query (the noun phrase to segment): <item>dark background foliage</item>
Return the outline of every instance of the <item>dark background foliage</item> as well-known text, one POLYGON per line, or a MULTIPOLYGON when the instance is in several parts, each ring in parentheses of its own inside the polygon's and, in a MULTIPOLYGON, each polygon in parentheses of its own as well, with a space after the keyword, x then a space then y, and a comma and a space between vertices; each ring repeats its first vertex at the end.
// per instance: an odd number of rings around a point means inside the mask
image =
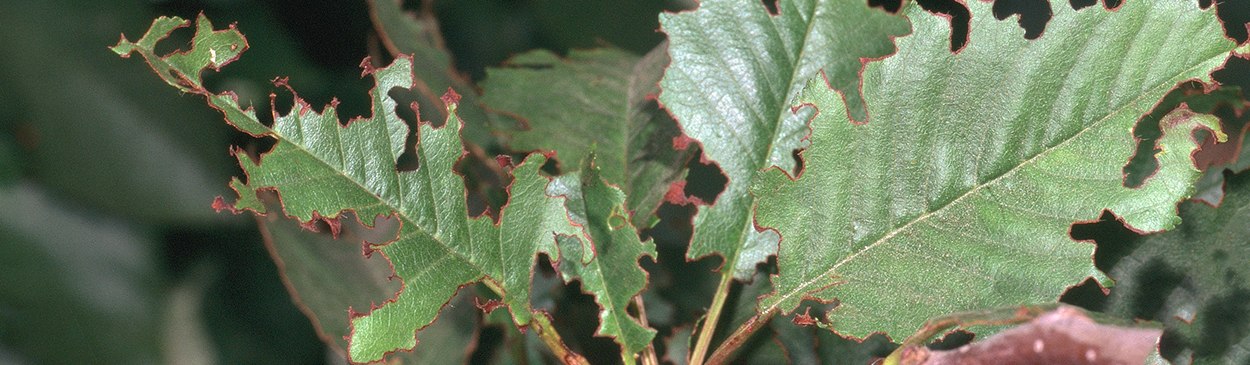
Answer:
MULTIPOLYGON (((307 317, 292 304, 252 216, 212 212, 212 197, 228 194, 229 176, 241 175, 228 148, 264 149, 265 144, 234 131, 196 97, 174 93, 137 59, 122 59, 107 50, 122 35, 138 38, 158 15, 192 18, 202 12, 219 27, 234 23, 248 39, 251 49, 223 72, 204 75, 211 90, 234 90, 263 116, 269 115, 272 78, 283 77, 312 105, 324 105, 337 97, 344 119, 368 113, 369 80, 360 77, 360 59, 380 53, 365 1, 230 0, 97 2, 62 0, 37 2, 5 1, 0 7, 0 179, 0 319, 0 363, 184 363, 309 364, 343 362, 318 339, 307 317)), ((540 47, 563 53, 569 49, 614 46, 642 55, 661 41, 656 13, 694 7, 693 0, 439 0, 405 5, 435 13, 458 69, 476 82, 485 76, 484 69, 523 51, 540 47)), ((683 260, 693 206, 662 205, 663 222, 644 233, 658 240, 658 262, 641 262, 651 273, 653 292, 674 305, 671 318, 660 330, 661 339, 689 326, 709 303, 718 277, 710 272, 721 263, 717 257, 688 263, 683 260)), ((593 360, 616 360, 610 340, 592 338, 595 305, 574 286, 566 287, 555 318, 574 346, 593 360)), ((1125 255, 1138 237, 1110 219, 1073 230, 1099 242, 1099 269, 1110 270, 1105 258, 1125 255)), ((994 9, 1002 18, 1017 13, 1030 38, 1044 34, 1044 1, 999 0, 994 9)), ((689 186, 715 191, 723 181, 715 167, 693 163, 689 186)), ((1064 299, 1097 310, 1107 305, 1102 293, 1088 284, 1072 290, 1064 299)), ((1250 88, 1249 61, 1234 59, 1218 78, 1225 83, 1250 88)), ((1220 15, 1227 25, 1243 25, 1250 17, 1246 0, 1220 3, 1220 15)), ((921 1, 928 10, 952 15, 952 22, 961 22, 960 6, 952 1, 921 1)), ((504 331, 489 327, 481 331, 483 361, 504 331)), ((187 45, 192 31, 183 28, 161 46, 168 51, 187 45)), ((1227 26, 1230 37, 1245 41, 1245 26, 1227 26)), ((285 113, 291 102, 289 94, 278 93, 276 107, 285 113)), ((1232 317, 1245 318, 1244 308, 1232 304, 1232 317)), ((1176 279, 1165 272, 1156 281, 1163 286, 1176 279)), ((957 50, 966 39, 955 33, 951 47, 957 50)), ((739 285, 734 290, 748 295, 759 288, 739 285)), ((1101 4, 1072 2, 1077 8, 1101 4)))

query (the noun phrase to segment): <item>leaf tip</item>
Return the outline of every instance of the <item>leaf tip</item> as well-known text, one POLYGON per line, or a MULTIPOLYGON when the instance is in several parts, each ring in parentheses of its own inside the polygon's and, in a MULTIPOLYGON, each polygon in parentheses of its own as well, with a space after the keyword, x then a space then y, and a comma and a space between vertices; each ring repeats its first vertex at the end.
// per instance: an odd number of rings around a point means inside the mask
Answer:
POLYGON ((461 98, 459 94, 455 92, 455 90, 448 86, 448 91, 440 98, 449 109, 454 109, 458 104, 461 98))
POLYGON ((123 58, 129 58, 130 54, 135 50, 135 44, 131 42, 126 38, 124 34, 121 34, 119 41, 115 46, 108 48, 112 51, 116 53, 123 58))
POLYGON ((234 207, 224 202, 223 196, 217 195, 214 199, 212 206, 215 211, 220 213, 223 210, 228 210, 234 214, 240 214, 242 211, 234 208, 234 207))
POLYGON ((234 214, 239 214, 246 210, 251 210, 258 214, 265 214, 267 211, 265 204, 261 203, 254 190, 243 183, 235 176, 230 183, 231 190, 234 190, 239 197, 233 205, 225 202, 223 196, 217 196, 212 204, 213 209, 217 212, 221 212, 223 210, 227 210, 234 214), (250 192, 250 194, 243 194, 244 190, 250 192))

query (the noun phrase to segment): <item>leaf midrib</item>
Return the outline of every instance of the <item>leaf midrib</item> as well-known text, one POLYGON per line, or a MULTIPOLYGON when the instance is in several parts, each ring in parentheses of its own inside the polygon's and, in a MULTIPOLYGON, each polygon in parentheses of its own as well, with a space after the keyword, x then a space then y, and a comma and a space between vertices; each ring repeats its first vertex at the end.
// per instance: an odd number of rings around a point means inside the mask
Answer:
MULTIPOLYGON (((367 192, 377 203, 372 206, 384 205, 393 213, 401 219, 402 224, 412 224, 415 228, 414 232, 404 235, 398 235, 395 239, 391 240, 386 243, 378 246, 384 246, 392 244, 413 236, 418 232, 428 235, 436 242, 443 246, 450 255, 443 255, 436 260, 440 260, 452 255, 457 256, 476 270, 479 275, 486 276, 485 270, 462 253, 456 250, 441 239, 424 228, 409 216, 406 210, 397 209, 396 206, 390 203, 355 179, 319 156, 313 153, 303 145, 293 142, 286 136, 270 127, 263 125, 251 115, 244 113, 238 107, 237 103, 230 103, 242 114, 252 119, 252 122, 262 126, 268 132, 283 141, 289 143, 301 152, 306 154, 327 168, 331 171, 335 171, 336 175, 324 175, 344 178, 355 185, 362 191, 367 192)), ((338 142, 338 152, 342 154, 341 135, 343 127, 339 125, 336 131, 336 142, 338 142)), ((338 213, 348 210, 355 212, 360 208, 370 206, 370 205, 341 209, 338 213)), ((401 204, 403 199, 403 190, 401 187, 398 193, 401 204)), ((424 170, 428 181, 433 178, 428 175, 428 169, 418 169, 424 170)), ((398 180, 400 172, 394 171, 392 175, 398 180)), ((368 121, 382 122, 372 118, 368 121)), ((259 167, 260 160, 256 163, 259 167)), ((268 152, 264 156, 269 157, 268 152)), ((433 189, 429 192, 433 195, 433 189)), ((387 144, 389 149, 389 140, 387 144)), ((466 215, 466 220, 469 219, 466 215)))
MULTIPOLYGON (((1055 145, 1044 149, 1010 169, 989 180, 974 187, 955 199, 889 232, 885 235, 851 255, 836 263, 829 269, 798 286, 793 290, 777 297, 770 306, 760 311, 761 313, 775 311, 780 304, 795 296, 824 278, 834 275, 839 267, 853 260, 861 254, 884 243, 916 223, 928 220, 931 216, 943 212, 949 207, 987 186, 994 184, 1023 167, 1031 164, 1038 159, 1076 139, 1086 132, 1119 115, 1132 105, 1142 101, 1145 96, 1169 85, 1175 85, 1182 80, 1177 80, 1178 76, 1198 68, 1220 56, 1210 57, 1176 73, 1168 79, 1171 83, 1164 82, 1153 87, 1135 97, 1101 118, 1083 128, 1069 137, 1063 139, 1055 145)), ((1223 54, 1228 52, 1219 52, 1223 54)))

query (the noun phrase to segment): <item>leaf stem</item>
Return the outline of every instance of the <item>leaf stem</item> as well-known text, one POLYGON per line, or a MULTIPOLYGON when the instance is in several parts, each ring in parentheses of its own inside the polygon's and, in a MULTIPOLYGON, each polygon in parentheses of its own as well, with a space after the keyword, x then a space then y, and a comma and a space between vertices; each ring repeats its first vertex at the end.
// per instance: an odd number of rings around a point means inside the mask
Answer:
POLYGON ((703 365, 718 365, 728 360, 730 356, 758 330, 768 323, 774 315, 778 313, 775 308, 771 308, 764 312, 757 314, 744 323, 719 346, 712 354, 703 365))
POLYGON ((569 350, 553 327, 547 314, 541 311, 534 311, 530 325, 531 328, 535 330, 541 339, 561 362, 566 365, 589 365, 586 359, 580 355, 569 350))
MULTIPOLYGON (((650 343, 643 351, 642 356, 642 361, 643 365, 659 365, 658 359, 656 356, 654 345, 650 343)), ((649 327, 647 320, 643 299, 641 294, 634 296, 634 303, 636 307, 640 324, 645 327, 649 327)), ((630 364, 627 361, 626 364, 630 364)))
POLYGON ((722 279, 716 290, 713 300, 706 315, 702 326, 699 331, 696 345, 690 356, 689 365, 698 365, 703 364, 703 360, 710 345, 711 340, 715 332, 717 324, 728 295, 729 287, 733 280, 733 271, 728 269, 722 269, 722 279))
MULTIPOLYGON (((552 324, 549 317, 546 312, 540 311, 534 311, 531 316, 531 320, 527 325, 531 328, 536 331, 540 338, 560 361, 567 365, 589 365, 586 359, 580 355, 571 351, 564 343, 552 324)), ((493 291, 500 297, 504 297, 504 289, 492 280, 487 279, 480 282, 489 288, 493 291)))

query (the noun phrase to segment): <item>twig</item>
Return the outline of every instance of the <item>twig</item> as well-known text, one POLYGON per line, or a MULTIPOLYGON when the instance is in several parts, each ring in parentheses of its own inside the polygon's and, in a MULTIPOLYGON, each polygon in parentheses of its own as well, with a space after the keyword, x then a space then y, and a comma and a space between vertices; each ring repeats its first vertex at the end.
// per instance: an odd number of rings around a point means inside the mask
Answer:
MULTIPOLYGON (((659 365, 654 346, 652 343, 648 343, 648 346, 643 350, 642 357, 643 365, 659 365)), ((634 303, 636 307, 640 324, 644 327, 649 327, 647 322, 645 309, 641 294, 634 296, 634 303)))
POLYGON ((695 347, 691 354, 688 365, 698 365, 702 364, 717 326, 719 318, 729 292, 729 285, 733 279, 733 271, 728 269, 722 269, 722 279, 717 288, 716 293, 705 317, 703 324, 698 333, 697 342, 695 347))
POLYGON ((589 365, 586 359, 580 355, 569 350, 553 327, 548 316, 545 312, 537 311, 533 313, 532 319, 529 325, 534 330, 553 353, 558 358, 566 365, 589 365))
MULTIPOLYGON (((536 332, 544 343, 560 361, 566 365, 589 365, 586 359, 580 355, 573 352, 565 345, 560 336, 551 323, 549 316, 544 312, 540 311, 536 311, 532 313, 530 322, 527 325, 536 332)), ((496 283, 490 280, 482 280, 481 283, 488 287, 499 296, 503 297, 504 290, 496 283)))
POLYGON ((718 365, 728 360, 730 356, 758 330, 768 323, 774 315, 778 313, 776 309, 771 309, 764 312, 757 314, 744 323, 719 346, 703 365, 718 365))

